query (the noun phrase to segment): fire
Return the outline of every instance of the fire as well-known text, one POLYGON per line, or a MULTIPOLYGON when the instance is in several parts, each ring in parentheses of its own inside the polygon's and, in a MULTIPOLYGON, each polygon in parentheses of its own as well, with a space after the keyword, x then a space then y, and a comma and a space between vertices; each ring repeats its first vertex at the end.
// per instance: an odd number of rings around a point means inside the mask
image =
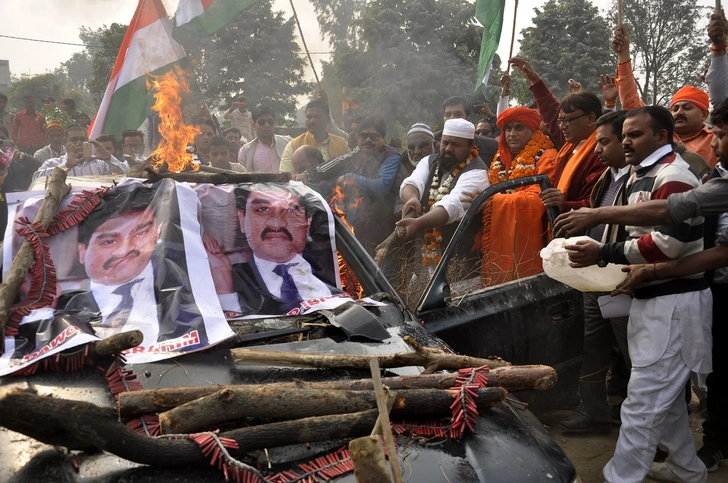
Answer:
MULTIPOLYGON (((357 209, 363 198, 356 196, 355 181, 352 179, 346 179, 341 187, 338 182, 334 190, 334 194, 329 203, 333 213, 338 217, 353 234, 355 233, 354 227, 347 221, 346 217, 348 210, 357 209)), ((363 289, 354 272, 348 266, 339 252, 337 250, 337 256, 342 287, 348 294, 354 298, 361 298, 363 294, 363 289)))
POLYGON ((189 85, 186 72, 178 66, 162 75, 158 76, 147 73, 147 89, 155 91, 154 97, 156 102, 151 109, 160 113, 160 120, 159 131, 162 138, 158 148, 150 155, 149 159, 153 167, 158 168, 166 161, 169 171, 180 172, 190 169, 196 170, 200 167, 194 162, 192 154, 187 152, 187 146, 194 143, 194 139, 200 132, 196 127, 185 125, 181 108, 182 94, 191 92, 189 85))

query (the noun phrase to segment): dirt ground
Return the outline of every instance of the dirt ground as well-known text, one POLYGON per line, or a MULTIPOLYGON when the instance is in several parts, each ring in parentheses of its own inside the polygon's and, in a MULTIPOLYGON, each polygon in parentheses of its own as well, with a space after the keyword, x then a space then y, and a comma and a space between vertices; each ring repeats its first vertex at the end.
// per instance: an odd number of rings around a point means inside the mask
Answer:
MULTIPOLYGON (((583 483, 603 483, 602 469, 611 457, 619 434, 618 428, 613 428, 610 434, 588 436, 565 434, 557 424, 570 415, 571 410, 555 410, 540 415, 541 422, 549 428, 552 435, 576 467, 578 475, 583 483)), ((695 397, 691 405, 690 425, 693 432, 697 449, 702 446, 702 423, 704 419, 700 413, 697 399, 695 397)), ((720 467, 717 471, 708 475, 708 483, 723 483, 728 482, 728 467, 720 467)), ((654 481, 647 478, 645 482, 654 481)))

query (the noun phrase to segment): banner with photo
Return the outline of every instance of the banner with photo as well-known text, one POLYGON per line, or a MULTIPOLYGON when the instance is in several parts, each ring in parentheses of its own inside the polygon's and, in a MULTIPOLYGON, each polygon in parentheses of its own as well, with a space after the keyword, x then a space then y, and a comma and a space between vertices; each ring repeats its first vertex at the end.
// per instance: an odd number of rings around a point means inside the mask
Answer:
MULTIPOLYGON (((141 345, 124 353, 129 363, 150 362, 206 348, 234 336, 226 320, 304 315, 323 309, 330 310, 347 303, 383 305, 368 298, 355 300, 342 290, 335 241, 335 223, 329 206, 319 194, 300 183, 252 183, 233 185, 187 184, 165 179, 152 185, 129 179, 103 192, 100 203, 64 231, 46 238, 57 285, 45 302, 23 317, 14 336, 5 336, 5 352, 0 355, 0 375, 9 374, 66 349, 102 339, 120 332, 137 329, 145 335, 141 345)), ((34 220, 45 193, 37 191, 9 195, 9 220, 34 220)), ((14 230, 7 230, 3 246, 3 277, 24 239, 14 230)), ((57 213, 75 206, 91 192, 75 189, 63 201, 57 213)), ((33 277, 29 275, 18 296, 21 301, 35 294, 33 277)))
MULTIPOLYGON (((60 351, 124 331, 140 330, 144 337, 141 345, 128 351, 125 356, 130 363, 158 360, 208 347, 234 335, 226 321, 218 303, 200 235, 197 195, 189 186, 166 179, 152 185, 128 180, 103 192, 101 202, 77 224, 59 234, 46 238, 56 279, 56 291, 50 294, 48 306, 36 308, 20 320, 17 336, 5 336, 5 351, 0 357, 0 375, 10 373, 60 351)), ((13 196, 9 205, 9 220, 34 219, 44 196, 43 192, 28 192, 13 196)), ((3 246, 3 271, 5 275, 23 240, 14 230, 7 230, 3 246)), ((80 193, 77 189, 64 199, 59 211, 67 209, 80 193)), ((20 300, 28 296, 33 282, 30 275, 21 289, 20 300)))

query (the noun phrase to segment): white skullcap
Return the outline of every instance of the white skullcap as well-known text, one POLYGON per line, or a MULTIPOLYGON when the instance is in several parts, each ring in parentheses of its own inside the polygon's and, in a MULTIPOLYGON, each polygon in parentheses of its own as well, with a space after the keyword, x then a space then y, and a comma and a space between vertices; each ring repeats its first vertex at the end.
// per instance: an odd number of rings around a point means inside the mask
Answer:
POLYGON ((474 139, 475 127, 471 122, 465 119, 457 118, 455 119, 450 119, 445 122, 443 132, 443 136, 452 136, 471 140, 474 139))
POLYGON ((408 131, 407 136, 414 133, 423 133, 429 135, 429 136, 434 138, 434 134, 429 126, 423 123, 414 123, 416 124, 412 125, 410 130, 408 131))

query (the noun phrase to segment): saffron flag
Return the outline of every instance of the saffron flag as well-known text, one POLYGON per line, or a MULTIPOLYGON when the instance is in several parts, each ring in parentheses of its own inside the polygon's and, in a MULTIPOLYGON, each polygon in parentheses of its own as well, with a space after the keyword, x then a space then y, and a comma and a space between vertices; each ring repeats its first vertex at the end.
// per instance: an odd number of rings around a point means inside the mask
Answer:
POLYGON ((481 84, 487 85, 494 55, 498 47, 502 29, 505 5, 505 0, 477 0, 475 18, 480 22, 484 29, 482 37, 479 61, 478 76, 475 90, 478 91, 481 84))
POLYGON ((208 36, 221 29, 239 13, 257 3, 260 0, 180 0, 175 15, 175 21, 174 38, 184 45, 188 46, 192 45, 202 37, 208 36))
POLYGON ((125 129, 137 129, 152 112, 151 108, 155 102, 151 93, 147 91, 145 74, 149 72, 157 76, 173 69, 175 65, 187 66, 186 52, 171 36, 172 26, 161 0, 139 0, 139 4, 126 32, 107 87, 97 114, 90 129, 90 138, 94 139, 103 134, 115 134, 118 138, 125 129))

